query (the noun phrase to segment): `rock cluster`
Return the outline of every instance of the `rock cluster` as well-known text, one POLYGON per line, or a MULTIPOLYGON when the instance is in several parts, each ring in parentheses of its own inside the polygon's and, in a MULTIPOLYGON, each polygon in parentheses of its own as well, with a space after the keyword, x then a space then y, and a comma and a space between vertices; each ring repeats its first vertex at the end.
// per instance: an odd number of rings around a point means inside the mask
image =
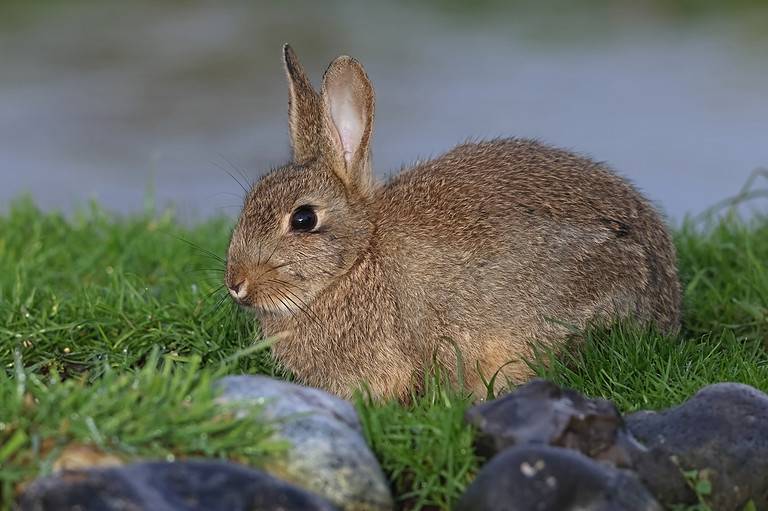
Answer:
POLYGON ((575 391, 561 389, 549 381, 535 380, 502 398, 473 407, 466 414, 467 420, 478 428, 477 450, 480 455, 491 458, 468 489, 457 507, 457 511, 512 510, 564 511, 569 510, 658 510, 676 505, 695 504, 698 498, 692 489, 698 480, 705 480, 711 490, 706 500, 713 510, 742 511, 750 502, 758 509, 768 509, 768 396, 748 386, 726 382, 705 387, 683 404, 662 412, 638 412, 623 418, 609 401, 588 399, 575 391))
POLYGON ((21 511, 66 510, 110 511, 126 510, 181 511, 333 511, 337 509, 325 499, 259 471, 228 463, 213 461, 190 461, 172 463, 158 462, 138 463, 121 467, 65 471, 37 481, 21 496, 19 507, 21 511))
POLYGON ((268 420, 275 426, 275 435, 289 446, 284 455, 273 458, 260 471, 228 463, 203 460, 168 463, 141 463, 107 468, 81 463, 82 455, 74 456, 75 462, 49 477, 38 480, 27 489, 19 503, 20 510, 39 511, 69 509, 116 511, 130 509, 195 511, 222 510, 276 511, 323 510, 356 511, 390 511, 394 507, 387 481, 375 457, 367 446, 356 411, 350 403, 316 389, 261 376, 226 377, 215 384, 219 392, 218 402, 229 409, 241 410, 244 416, 253 407, 259 407, 259 420, 268 420))
MULTIPOLYGON (((471 407, 465 419, 476 428, 476 452, 488 460, 456 506, 456 511, 654 511, 697 503, 700 497, 693 491, 697 483, 706 482, 706 503, 712 510, 735 511, 768 509, 768 395, 746 385, 723 383, 705 387, 683 404, 660 412, 642 411, 623 417, 610 401, 588 398, 544 380, 534 380, 500 399, 471 407)), ((22 511, 70 509, 101 510, 151 509, 160 511, 245 510, 390 511, 395 506, 382 470, 365 442, 358 417, 351 404, 319 390, 263 377, 228 377, 217 382, 220 405, 247 414, 254 405, 276 428, 274 434, 292 447, 259 470, 220 461, 146 462, 120 466, 120 460, 96 456, 85 446, 73 446, 55 474, 31 483, 17 503, 22 511)))

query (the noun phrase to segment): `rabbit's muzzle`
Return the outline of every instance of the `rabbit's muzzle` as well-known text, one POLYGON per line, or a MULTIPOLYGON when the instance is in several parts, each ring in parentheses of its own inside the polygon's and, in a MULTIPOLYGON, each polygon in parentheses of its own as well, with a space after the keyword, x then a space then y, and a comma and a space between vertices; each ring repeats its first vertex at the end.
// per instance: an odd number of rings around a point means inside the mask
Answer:
POLYGON ((254 269, 253 272, 241 267, 237 268, 230 265, 227 269, 225 283, 233 300, 240 305, 253 307, 255 305, 254 300, 257 296, 257 284, 258 278, 254 277, 265 273, 264 269, 254 269))
POLYGON ((229 292, 235 301, 239 303, 247 296, 248 290, 248 279, 244 279, 238 282, 228 285, 229 292))
POLYGON ((225 283, 232 298, 237 304, 254 310, 258 313, 267 313, 280 315, 296 313, 294 309, 301 309, 298 304, 302 302, 302 298, 296 295, 296 286, 286 280, 288 277, 280 274, 280 270, 284 265, 264 265, 243 268, 234 265, 229 267, 225 279, 225 283))

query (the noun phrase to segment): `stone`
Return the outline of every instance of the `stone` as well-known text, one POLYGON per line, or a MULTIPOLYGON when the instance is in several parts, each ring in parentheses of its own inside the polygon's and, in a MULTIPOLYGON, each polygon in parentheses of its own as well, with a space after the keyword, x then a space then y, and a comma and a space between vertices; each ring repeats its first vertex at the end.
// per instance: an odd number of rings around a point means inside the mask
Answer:
POLYGON ((564 447, 576 450, 590 457, 625 467, 631 465, 631 452, 639 448, 627 432, 622 418, 612 402, 602 399, 588 399, 576 391, 564 389, 549 381, 537 379, 498 399, 477 405, 468 410, 465 419, 477 429, 476 450, 480 456, 488 458, 513 445, 538 444, 564 447))
POLYGON ((640 454, 635 462, 638 472, 660 501, 668 504, 695 501, 682 474, 682 470, 697 470, 709 480, 712 487, 708 502, 713 509, 725 511, 742 510, 751 499, 757 509, 768 509, 768 395, 750 386, 734 383, 721 383, 705 387, 681 405, 659 412, 637 412, 626 417, 627 429, 648 448, 647 454, 640 454), (667 469, 659 469, 659 463, 667 464, 667 469), (687 500, 681 500, 680 494, 687 494, 687 500), (670 462, 675 469, 668 468, 670 462))
POLYGON ((263 468, 269 473, 323 496, 340 508, 347 511, 390 511, 394 506, 387 481, 376 458, 367 445, 357 413, 350 403, 320 390, 262 376, 234 376, 221 379, 215 384, 220 392, 217 402, 245 412, 256 406, 261 407, 260 419, 274 420, 277 438, 287 440, 290 446, 285 455, 269 460, 263 468))
POLYGON ((523 445, 508 448, 495 456, 485 465, 460 500, 454 511, 662 511, 662 508, 632 472, 612 467, 608 464, 595 461, 574 450, 541 445, 523 445))
POLYGON ((768 395, 748 386, 734 383, 723 383, 705 387, 683 404, 661 412, 643 411, 622 418, 610 402, 599 399, 589 399, 574 391, 561 389, 551 382, 535 380, 508 395, 494 401, 475 406, 467 412, 466 419, 478 429, 476 448, 481 456, 488 457, 516 446, 546 445, 570 449, 618 468, 631 469, 661 504, 667 506, 694 504, 699 501, 684 473, 697 470, 697 478, 708 480, 712 492, 705 497, 712 509, 740 511, 752 500, 757 509, 768 509, 768 395))
POLYGON ((135 510, 174 511, 330 511, 337 509, 325 499, 259 471, 220 461, 186 461, 182 462, 147 462, 111 468, 65 470, 33 482, 18 500, 19 511, 55 511, 66 509, 89 511, 131 511, 135 510))

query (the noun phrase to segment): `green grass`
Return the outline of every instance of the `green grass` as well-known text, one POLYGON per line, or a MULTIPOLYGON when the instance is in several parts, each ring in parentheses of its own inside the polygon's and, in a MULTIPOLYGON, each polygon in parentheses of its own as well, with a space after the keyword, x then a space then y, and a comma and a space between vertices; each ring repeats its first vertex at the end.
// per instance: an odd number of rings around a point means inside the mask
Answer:
POLYGON ((161 360, 155 351, 149 354, 144 368, 137 371, 118 373, 106 367, 96 386, 81 377, 62 380, 56 371, 43 375, 24 369, 18 356, 13 371, 0 371, 0 395, 2 399, 2 419, 0 423, 0 507, 8 509, 16 489, 36 476, 50 473, 67 446, 86 445, 99 457, 109 455, 124 461, 148 458, 173 460, 188 457, 222 458, 258 466, 271 455, 281 452, 285 445, 269 438, 273 431, 267 421, 259 420, 257 408, 244 416, 216 405, 212 382, 224 372, 200 367, 200 357, 192 357, 182 363, 168 359, 161 360))
MULTIPOLYGON (((0 220, 0 411, 0 489, 7 504, 10 490, 36 474, 48 472, 58 451, 69 442, 87 443, 126 458, 180 456, 202 454, 257 462, 277 447, 266 441, 268 425, 221 416, 211 403, 209 380, 222 373, 264 373, 286 377, 256 345, 259 330, 250 318, 230 304, 219 284, 231 221, 216 218, 187 228, 168 214, 149 213, 118 219, 94 206, 72 218, 38 211, 29 200, 20 200, 0 220)), ((762 215, 747 223, 731 216, 704 224, 685 223, 675 234, 685 292, 685 321, 682 333, 674 340, 626 325, 590 332, 583 346, 560 355, 543 354, 532 364, 541 375, 592 395, 613 399, 623 411, 663 407, 678 403, 706 384, 726 380, 745 382, 768 391, 768 218, 762 215)), ((367 436, 388 475, 400 503, 407 508, 447 509, 472 479, 480 464, 471 450, 473 433, 461 420, 469 401, 460 391, 444 386, 438 373, 429 379, 428 391, 406 407, 394 403, 374 404, 363 398, 356 400, 367 436)))
MULTIPOLYGON (((170 356, 200 355, 204 364, 219 361, 255 342, 257 327, 224 296, 221 286, 222 262, 217 254, 224 254, 230 228, 224 220, 214 220, 190 229, 177 225, 170 215, 156 217, 150 214, 121 220, 113 219, 94 206, 70 221, 57 214, 41 214, 28 200, 14 203, 8 216, 0 218, 0 350, 0 365, 11 367, 15 350, 20 350, 25 366, 43 372, 55 369, 64 375, 75 374, 88 370, 91 377, 97 377, 103 367, 125 370, 141 366, 149 351, 155 346, 170 356)), ((266 355, 241 360, 240 370, 247 372, 269 372, 273 369, 266 355)))
POLYGON ((409 509, 421 509, 425 507, 449 509, 474 477, 479 466, 479 461, 472 449, 473 431, 464 423, 463 414, 471 402, 467 394, 446 384, 437 366, 425 380, 425 391, 420 395, 414 395, 411 405, 407 407, 395 402, 375 405, 369 397, 357 398, 357 405, 367 438, 394 487, 400 504, 409 509))

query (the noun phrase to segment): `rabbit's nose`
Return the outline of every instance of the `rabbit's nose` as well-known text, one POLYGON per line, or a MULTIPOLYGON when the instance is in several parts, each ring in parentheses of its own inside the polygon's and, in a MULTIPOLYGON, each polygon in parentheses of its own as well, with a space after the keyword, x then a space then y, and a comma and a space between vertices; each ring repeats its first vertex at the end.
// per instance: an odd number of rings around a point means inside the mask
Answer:
POLYGON ((231 295, 234 299, 239 301, 243 299, 247 295, 248 285, 247 278, 237 283, 229 286, 229 291, 231 295))

